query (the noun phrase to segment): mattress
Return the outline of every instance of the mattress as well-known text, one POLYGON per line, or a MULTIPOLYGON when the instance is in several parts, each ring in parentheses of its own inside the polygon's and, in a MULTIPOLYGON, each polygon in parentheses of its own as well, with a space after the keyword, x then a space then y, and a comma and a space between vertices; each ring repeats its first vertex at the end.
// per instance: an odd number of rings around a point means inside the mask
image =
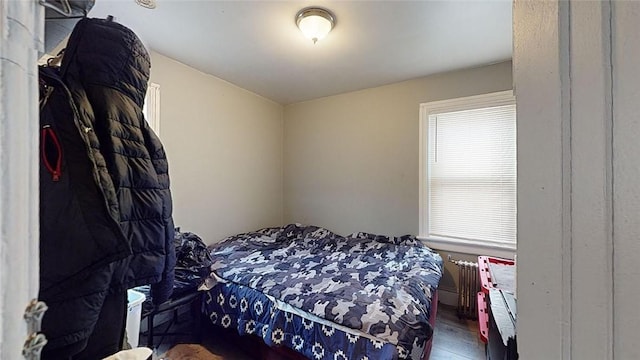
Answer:
POLYGON ((374 359, 385 360, 408 358, 407 356, 399 356, 397 347, 368 335, 348 328, 339 328, 335 325, 309 314, 290 309, 283 303, 269 297, 254 289, 231 283, 221 283, 207 291, 204 302, 205 312, 213 324, 230 329, 234 329, 241 335, 254 335, 263 339, 264 343, 270 346, 284 346, 296 351, 310 359, 324 360, 345 359, 370 360, 374 359))
POLYGON ((313 359, 324 359, 323 352, 335 358, 361 359, 408 359, 423 347, 434 331, 429 323, 431 300, 442 274, 442 258, 411 235, 396 238, 364 233, 358 233, 343 237, 320 227, 292 224, 281 228, 269 228, 230 237, 211 247, 212 276, 207 280, 209 291, 204 305, 213 323, 226 327, 235 327, 241 334, 250 333, 260 336, 270 345, 284 345, 300 352, 313 359))

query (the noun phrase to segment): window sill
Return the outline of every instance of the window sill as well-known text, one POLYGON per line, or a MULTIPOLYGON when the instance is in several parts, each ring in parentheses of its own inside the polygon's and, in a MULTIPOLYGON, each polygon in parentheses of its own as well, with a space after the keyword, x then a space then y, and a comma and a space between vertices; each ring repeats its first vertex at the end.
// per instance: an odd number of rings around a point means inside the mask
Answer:
POLYGON ((481 243, 469 240, 427 237, 423 236, 416 237, 431 248, 435 250, 449 251, 454 252, 468 254, 492 256, 510 259, 513 259, 516 252, 516 246, 508 244, 497 244, 481 243))

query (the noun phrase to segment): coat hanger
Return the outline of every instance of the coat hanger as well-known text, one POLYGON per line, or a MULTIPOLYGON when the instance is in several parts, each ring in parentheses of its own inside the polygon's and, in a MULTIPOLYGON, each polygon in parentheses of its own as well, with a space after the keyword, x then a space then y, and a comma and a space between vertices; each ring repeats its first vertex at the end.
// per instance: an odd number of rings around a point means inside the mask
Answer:
POLYGON ((53 10, 61 15, 66 18, 74 16, 69 0, 62 0, 54 1, 42 0, 38 2, 46 8, 53 10))
POLYGON ((47 60, 47 66, 52 67, 56 67, 60 66, 62 60, 64 55, 65 49, 63 48, 56 56, 47 60))
POLYGON ((89 11, 95 3, 95 0, 38 0, 39 3, 49 10, 46 15, 46 19, 73 19, 86 17, 89 11), (52 12, 61 16, 50 16, 50 12, 52 12))

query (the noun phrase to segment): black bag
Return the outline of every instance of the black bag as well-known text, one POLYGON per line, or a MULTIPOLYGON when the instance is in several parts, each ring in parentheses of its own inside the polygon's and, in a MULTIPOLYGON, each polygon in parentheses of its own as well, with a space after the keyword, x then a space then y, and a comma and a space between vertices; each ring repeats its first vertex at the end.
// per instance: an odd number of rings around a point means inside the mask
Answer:
POLYGON ((209 276, 212 259, 206 245, 198 235, 190 232, 181 232, 177 229, 175 238, 176 248, 176 257, 177 259, 175 269, 174 292, 192 291, 202 284, 203 281, 209 276))

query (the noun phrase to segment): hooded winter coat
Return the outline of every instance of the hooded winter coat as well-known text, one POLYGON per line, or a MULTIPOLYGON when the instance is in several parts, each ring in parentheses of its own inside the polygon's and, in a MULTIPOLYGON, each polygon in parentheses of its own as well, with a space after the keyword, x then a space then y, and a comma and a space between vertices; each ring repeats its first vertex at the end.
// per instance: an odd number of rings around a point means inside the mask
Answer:
POLYGON ((41 83, 48 85, 41 100, 42 152, 40 179, 41 214, 40 229, 41 284, 40 298, 50 306, 43 319, 43 331, 50 342, 44 350, 68 346, 70 354, 82 348, 93 329, 107 293, 151 283, 154 303, 161 303, 168 299, 172 291, 175 261, 174 232, 167 160, 161 141, 149 127, 142 113, 150 67, 150 58, 144 46, 133 32, 120 24, 100 19, 81 19, 71 34, 59 73, 51 68, 41 70, 41 83))

